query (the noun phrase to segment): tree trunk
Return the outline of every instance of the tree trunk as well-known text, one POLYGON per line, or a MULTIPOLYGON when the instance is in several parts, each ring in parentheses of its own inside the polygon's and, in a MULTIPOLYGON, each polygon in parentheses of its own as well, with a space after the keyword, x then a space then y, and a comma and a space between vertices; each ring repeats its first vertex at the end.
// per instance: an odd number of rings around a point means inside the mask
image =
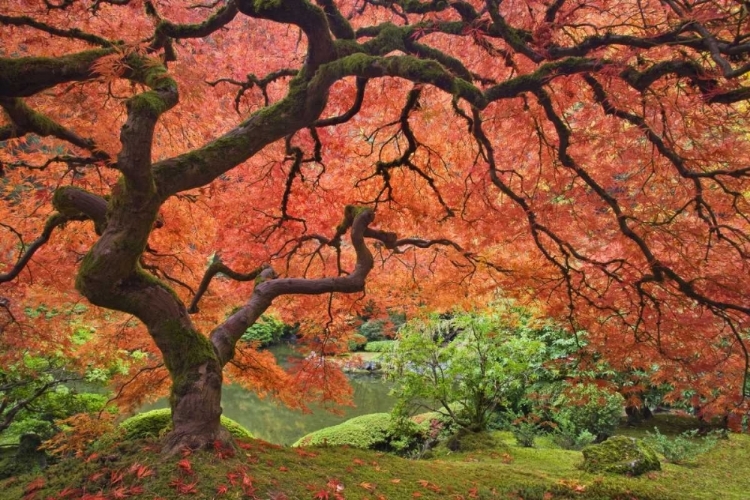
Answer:
POLYGON ((156 339, 162 352, 172 380, 172 389, 170 397, 170 405, 172 412, 173 429, 165 439, 163 451, 167 454, 173 454, 185 447, 192 449, 212 447, 218 442, 222 447, 233 444, 231 436, 220 424, 222 379, 222 366, 210 341, 192 328, 173 324, 175 328, 166 335, 161 331, 156 339))
POLYGON ((626 406, 625 410, 627 417, 627 421, 629 425, 636 425, 643 421, 647 420, 653 417, 653 414, 648 406, 644 402, 641 407, 635 406, 626 406))

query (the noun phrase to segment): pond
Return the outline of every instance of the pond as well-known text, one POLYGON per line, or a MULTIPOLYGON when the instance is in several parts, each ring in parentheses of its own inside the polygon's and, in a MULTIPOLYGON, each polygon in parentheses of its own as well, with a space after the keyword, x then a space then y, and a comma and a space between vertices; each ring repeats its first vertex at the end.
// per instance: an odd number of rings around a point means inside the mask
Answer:
MULTIPOLYGON (((252 432, 257 438, 276 444, 288 445, 312 431, 335 425, 353 417, 371 413, 388 412, 393 408, 394 400, 389 394, 390 386, 378 375, 359 375, 348 377, 353 389, 353 399, 354 407, 340 407, 342 414, 338 415, 322 408, 311 407, 312 413, 296 411, 276 403, 270 398, 261 399, 256 394, 237 385, 227 385, 223 387, 222 400, 223 414, 239 423, 252 432)), ((141 409, 143 411, 168 407, 168 402, 166 398, 141 409)), ((291 350, 282 346, 271 349, 279 357, 287 357, 291 350)))

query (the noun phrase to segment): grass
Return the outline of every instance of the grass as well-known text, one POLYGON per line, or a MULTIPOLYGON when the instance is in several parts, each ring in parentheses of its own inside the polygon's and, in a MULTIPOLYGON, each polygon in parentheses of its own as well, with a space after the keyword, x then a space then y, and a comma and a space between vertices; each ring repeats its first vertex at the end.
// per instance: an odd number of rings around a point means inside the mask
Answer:
MULTIPOLYGON (((391 455, 348 448, 294 448, 280 447, 255 440, 240 442, 240 448, 233 454, 226 450, 205 451, 168 459, 161 457, 155 440, 143 440, 115 443, 97 455, 61 461, 41 473, 0 481, 0 497, 34 500, 81 498, 92 500, 131 498, 156 499, 188 498, 203 499, 381 499, 540 499, 737 499, 748 498, 750 476, 743 470, 750 461, 750 435, 733 435, 690 466, 679 466, 662 462, 663 471, 636 478, 588 474, 576 468, 581 459, 580 452, 561 450, 545 439, 539 439, 536 448, 519 448, 510 433, 496 432, 487 435, 479 435, 464 443, 459 453, 438 447, 430 460, 409 460, 391 455)), ((629 434, 636 434, 663 424, 665 434, 670 422, 660 416, 642 429, 627 429, 629 434)))

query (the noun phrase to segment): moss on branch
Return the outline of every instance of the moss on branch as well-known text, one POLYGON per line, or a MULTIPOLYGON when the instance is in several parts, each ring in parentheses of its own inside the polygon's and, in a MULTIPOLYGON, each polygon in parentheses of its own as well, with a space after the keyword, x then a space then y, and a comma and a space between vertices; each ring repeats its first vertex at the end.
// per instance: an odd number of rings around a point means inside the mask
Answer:
POLYGON ((43 90, 64 82, 88 80, 96 77, 91 68, 98 59, 114 52, 112 48, 90 50, 68 55, 56 57, 36 57, 0 58, 0 96, 9 97, 23 97, 33 95, 43 90))
POLYGON ((347 76, 357 76, 365 78, 373 78, 386 76, 399 77, 417 83, 424 83, 431 84, 449 93, 464 99, 479 108, 483 108, 487 105, 487 101, 482 92, 470 83, 451 74, 446 68, 436 61, 424 60, 411 56, 381 57, 358 53, 322 66, 319 72, 311 81, 311 87, 320 86, 328 87, 335 81, 347 76))

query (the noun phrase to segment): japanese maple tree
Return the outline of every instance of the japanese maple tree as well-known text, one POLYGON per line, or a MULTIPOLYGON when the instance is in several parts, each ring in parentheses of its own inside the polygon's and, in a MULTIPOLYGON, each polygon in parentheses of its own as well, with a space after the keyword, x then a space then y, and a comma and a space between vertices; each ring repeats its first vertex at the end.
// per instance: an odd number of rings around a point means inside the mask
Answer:
POLYGON ((152 353, 119 382, 133 403, 170 385, 174 429, 164 444, 167 451, 229 439, 219 423, 224 375, 297 405, 314 398, 334 400, 345 396, 341 376, 321 357, 310 357, 286 373, 277 367, 268 353, 237 345, 242 334, 271 306, 303 323, 302 331, 331 351, 347 329, 347 319, 371 298, 384 307, 445 306, 479 299, 494 290, 542 304, 548 314, 588 333, 590 346, 617 368, 647 371, 679 392, 689 386, 706 412, 744 414, 748 395, 749 181, 750 16, 744 2, 668 0, 475 0, 437 1, 339 0, 6 0, 0 11, 0 152, 3 358, 9 364, 27 349, 75 356, 80 367, 125 358, 134 351, 152 353), (71 310, 84 297, 91 305, 76 318, 97 331, 83 347, 70 341, 70 321, 48 321, 23 312, 40 304, 71 310))

